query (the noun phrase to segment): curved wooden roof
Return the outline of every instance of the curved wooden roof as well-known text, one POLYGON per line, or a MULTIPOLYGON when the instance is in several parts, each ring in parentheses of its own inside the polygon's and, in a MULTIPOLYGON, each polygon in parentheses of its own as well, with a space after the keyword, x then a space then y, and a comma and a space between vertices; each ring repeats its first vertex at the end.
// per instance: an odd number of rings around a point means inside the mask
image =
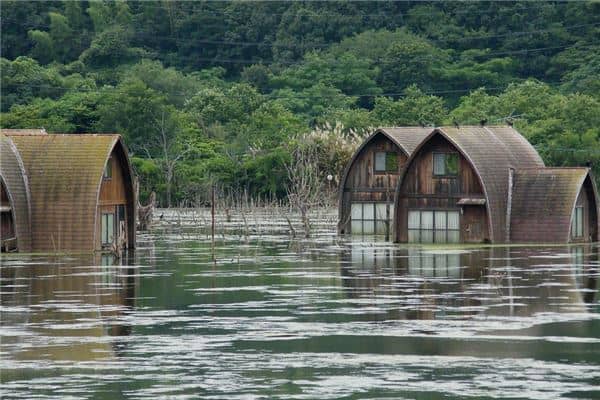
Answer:
POLYGON ((389 139, 400 148, 407 157, 411 155, 412 152, 423 139, 432 132, 433 128, 409 127, 386 127, 382 128, 379 128, 363 141, 356 151, 354 153, 346 167, 340 182, 340 188, 343 188, 347 179, 348 174, 355 161, 364 148, 378 136, 383 135, 389 139))
POLYGON ((598 195, 589 168, 580 167, 572 168, 540 168, 516 170, 514 174, 511 220, 511 240, 515 242, 529 242, 564 243, 569 241, 571 221, 578 196, 587 178, 592 186, 596 210, 598 206, 598 195))
POLYGON ((385 135, 393 141, 398 147, 402 149, 407 156, 410 156, 417 146, 433 131, 432 127, 383 127, 376 130, 373 135, 366 140, 365 143, 371 140, 376 134, 381 133, 385 135))
POLYGON ((415 148, 404 169, 400 176, 399 190, 405 173, 414 159, 420 148, 434 136, 440 135, 454 145, 457 149, 472 165, 480 180, 486 199, 490 231, 490 238, 492 242, 500 243, 509 240, 506 230, 506 216, 509 169, 544 167, 543 161, 537 152, 529 142, 512 127, 504 126, 462 126, 460 127, 442 127, 436 128, 415 148))
POLYGON ((103 172, 109 157, 116 145, 124 147, 120 135, 106 134, 53 134, 51 135, 20 135, 11 137, 23 160, 29 179, 31 195, 31 213, 33 248, 37 251, 52 251, 71 250, 94 251, 96 228, 96 213, 103 172))
POLYGON ((30 215, 31 209, 28 179, 23 162, 13 142, 6 136, 0 134, 0 176, 6 187, 8 196, 12 207, 11 211, 17 240, 17 247, 19 251, 24 252, 32 251, 31 225, 30 215))

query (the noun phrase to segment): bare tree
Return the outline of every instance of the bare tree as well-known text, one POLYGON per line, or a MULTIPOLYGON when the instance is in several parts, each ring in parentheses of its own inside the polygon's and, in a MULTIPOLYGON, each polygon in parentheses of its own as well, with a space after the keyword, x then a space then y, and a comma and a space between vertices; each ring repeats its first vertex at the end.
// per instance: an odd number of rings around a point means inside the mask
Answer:
POLYGON ((143 146, 143 148, 148 158, 160 165, 165 178, 167 199, 167 207, 171 208, 172 187, 175 170, 178 164, 192 149, 189 143, 181 141, 177 134, 177 128, 171 119, 170 120, 166 112, 162 110, 160 117, 155 117, 157 135, 153 136, 149 143, 143 146), (150 148, 158 148, 160 152, 160 158, 154 161, 150 148))
POLYGON ((300 212, 301 218, 305 233, 305 237, 310 237, 311 231, 309 216, 309 212, 312 207, 321 205, 325 198, 324 193, 324 183, 319 170, 318 155, 316 146, 301 146, 293 151, 290 162, 285 165, 289 181, 286 187, 287 195, 291 206, 295 208, 300 212))

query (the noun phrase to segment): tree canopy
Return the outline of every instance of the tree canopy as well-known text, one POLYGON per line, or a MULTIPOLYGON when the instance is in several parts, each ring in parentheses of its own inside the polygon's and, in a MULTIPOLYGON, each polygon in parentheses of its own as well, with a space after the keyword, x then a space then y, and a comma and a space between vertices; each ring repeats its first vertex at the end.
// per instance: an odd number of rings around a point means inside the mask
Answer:
POLYGON ((270 197, 286 196, 285 164, 299 145, 318 145, 322 169, 339 176, 347 148, 378 125, 429 125, 478 123, 483 119, 498 125, 510 120, 535 145, 549 165, 580 165, 590 163, 600 177, 600 3, 592 1, 430 2, 353 2, 331 1, 302 2, 118 1, 4 1, 1 8, 1 126, 8 128, 44 128, 51 132, 119 132, 126 138, 141 183, 142 197, 155 190, 162 205, 201 202, 208 186, 216 184, 231 192, 270 197))

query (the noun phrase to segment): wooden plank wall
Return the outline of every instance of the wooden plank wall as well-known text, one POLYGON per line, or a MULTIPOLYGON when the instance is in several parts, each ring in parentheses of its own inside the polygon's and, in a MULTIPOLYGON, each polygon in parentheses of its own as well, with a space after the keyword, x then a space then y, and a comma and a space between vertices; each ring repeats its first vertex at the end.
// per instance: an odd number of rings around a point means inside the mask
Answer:
POLYGON ((406 174, 400 190, 397 214, 396 237, 399 242, 408 242, 407 223, 408 209, 426 209, 451 210, 462 211, 461 218, 461 242, 482 242, 489 239, 489 233, 486 206, 465 206, 461 207, 457 205, 458 200, 465 197, 473 197, 482 198, 484 194, 478 178, 469 161, 462 156, 448 141, 438 136, 421 148, 406 174), (435 152, 459 154, 459 174, 455 177, 433 177, 433 156, 435 152))
POLYGON ((382 134, 375 138, 362 149, 361 153, 356 156, 347 176, 346 182, 344 183, 340 227, 340 233, 349 233, 350 210, 352 202, 383 202, 387 200, 392 203, 393 201, 398 181, 398 176, 407 159, 406 154, 393 142, 382 134), (375 152, 395 152, 398 156, 398 165, 397 170, 392 173, 382 173, 376 172, 374 168, 375 160, 375 152))

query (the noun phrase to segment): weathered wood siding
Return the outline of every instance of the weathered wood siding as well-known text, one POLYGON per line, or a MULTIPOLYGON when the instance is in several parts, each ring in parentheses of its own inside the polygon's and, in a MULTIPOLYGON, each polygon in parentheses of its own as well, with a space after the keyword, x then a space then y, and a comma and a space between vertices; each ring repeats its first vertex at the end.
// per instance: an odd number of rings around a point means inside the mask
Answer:
POLYGON ((30 213, 30 198, 29 185, 23 162, 13 142, 6 136, 0 134, 0 176, 6 191, 4 194, 6 197, 3 201, 3 205, 11 206, 12 210, 8 213, 3 213, 2 220, 10 218, 14 235, 17 239, 17 250, 24 252, 32 251, 32 239, 30 213))
POLYGON ((343 190, 341 206, 340 233, 349 233, 350 212, 352 202, 393 202, 395 192, 398 181, 399 172, 406 162, 407 156, 398 145, 384 135, 379 135, 372 140, 355 156, 354 160, 347 173, 347 178, 343 185, 343 190), (375 152, 393 152, 397 154, 398 165, 396 170, 392 172, 381 172, 375 171, 375 152))
MULTIPOLYGON (((483 198, 484 194, 478 178, 469 161, 462 156, 454 146, 438 134, 430 140, 415 155, 405 174, 398 195, 398 207, 396 211, 396 237, 399 242, 408 242, 407 224, 408 210, 438 210, 461 211, 461 207, 456 203, 462 198, 483 198), (433 153, 453 153, 459 155, 459 169, 456 177, 436 177, 433 173, 433 153)), ((481 242, 489 240, 488 218, 485 205, 468 205, 462 207, 460 234, 462 242, 481 242)))
POLYGON ((135 223, 134 219, 135 213, 134 200, 132 196, 133 184, 129 176, 127 163, 124 157, 123 150, 119 147, 115 147, 106 163, 110 163, 112 171, 112 177, 105 179, 103 177, 100 189, 99 200, 96 221, 96 250, 102 250, 101 233, 101 219, 102 213, 113 213, 115 216, 115 223, 118 231, 117 208, 120 205, 125 206, 126 224, 125 231, 127 235, 126 243, 126 247, 133 247, 132 235, 135 235, 135 223))

